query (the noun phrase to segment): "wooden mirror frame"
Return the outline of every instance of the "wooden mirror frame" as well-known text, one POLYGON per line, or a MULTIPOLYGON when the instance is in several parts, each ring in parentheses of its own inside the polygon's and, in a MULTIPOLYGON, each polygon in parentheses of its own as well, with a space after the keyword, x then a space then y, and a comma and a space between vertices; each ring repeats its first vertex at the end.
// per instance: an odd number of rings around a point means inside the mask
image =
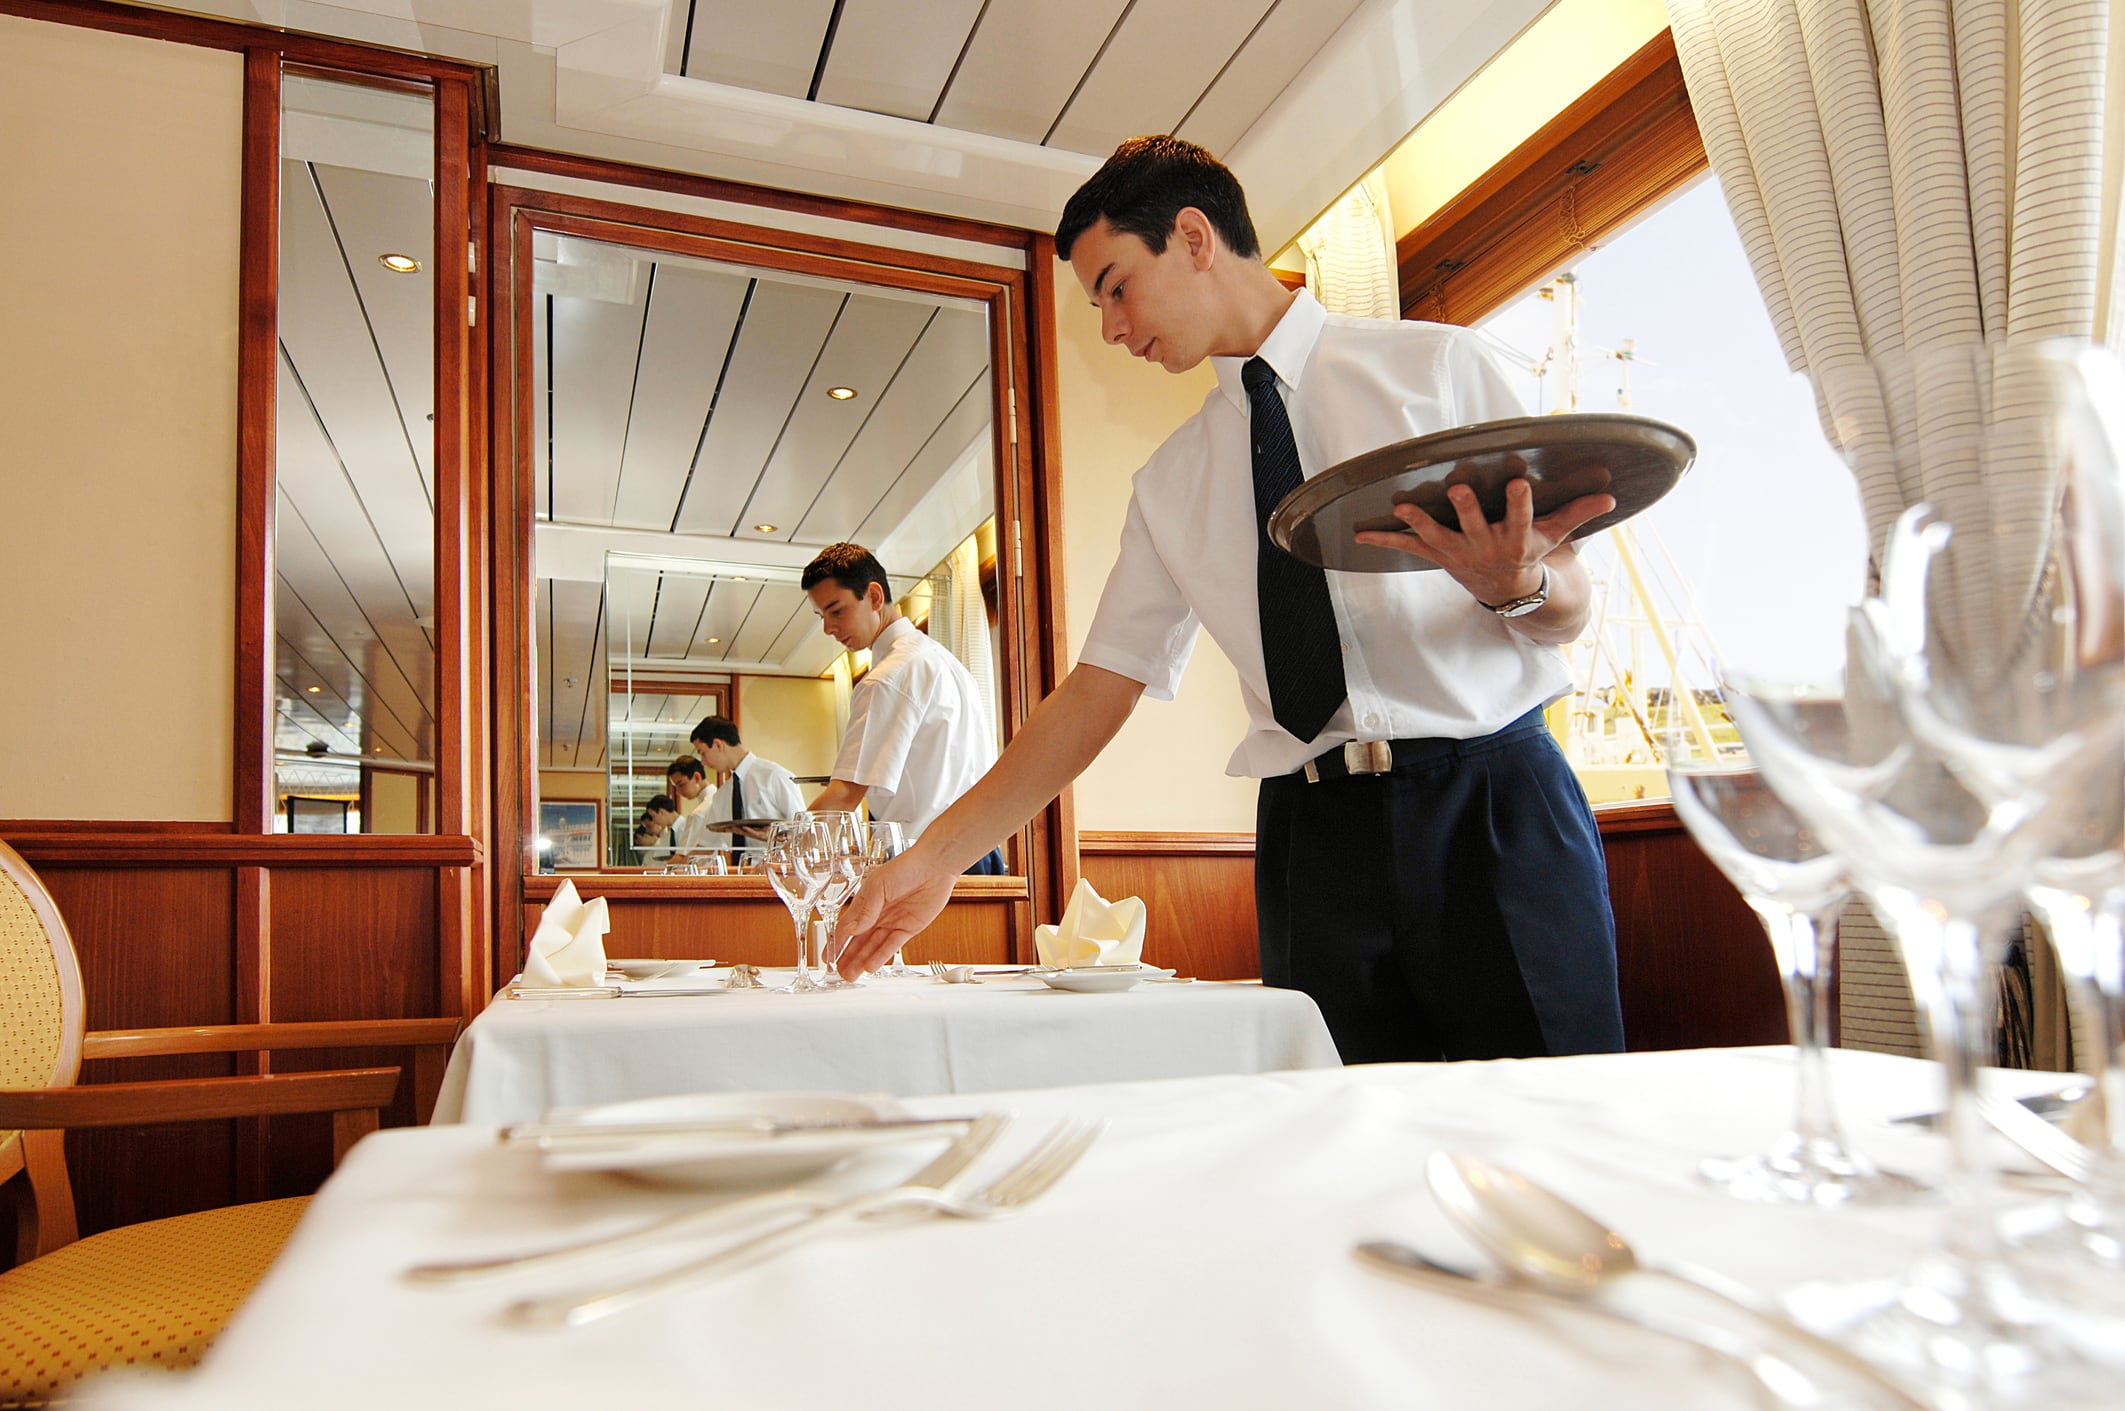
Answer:
MULTIPOLYGON (((495 146, 487 150, 490 167, 739 204, 886 228, 909 230, 1021 253, 1022 265, 989 263, 520 185, 496 184, 489 191, 486 319, 491 368, 493 613, 496 690, 492 853, 495 863, 494 957, 498 976, 512 973, 521 954, 526 878, 536 873, 534 816, 536 767, 531 672, 534 601, 531 359, 516 354, 530 345, 532 244, 535 231, 978 302, 988 309, 996 437, 1001 724, 1007 742, 1061 677, 1064 639, 1054 359, 1053 240, 1042 234, 578 158, 495 146)), ((1015 909, 1011 946, 1020 959, 1032 952, 1032 915, 1057 913, 1078 875, 1074 822, 1067 793, 1038 814, 1017 837, 1026 898, 1015 909)))

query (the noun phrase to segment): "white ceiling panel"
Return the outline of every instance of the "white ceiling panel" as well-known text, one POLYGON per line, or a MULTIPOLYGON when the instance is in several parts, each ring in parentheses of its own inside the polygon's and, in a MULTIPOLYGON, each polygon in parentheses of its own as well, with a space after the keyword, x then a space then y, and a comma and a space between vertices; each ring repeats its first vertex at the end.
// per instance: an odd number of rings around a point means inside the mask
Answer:
POLYGON ((544 580, 539 583, 540 620, 537 625, 537 686, 542 760, 551 765, 597 766, 603 762, 603 703, 606 687, 601 615, 602 587, 596 583, 544 580), (590 713, 594 702, 600 714, 590 713))
POLYGON ((321 426, 355 496, 360 517, 367 520, 418 616, 433 612, 433 512, 379 355, 369 318, 348 278, 347 267, 307 167, 283 162, 280 336, 284 353, 281 387, 284 433, 291 392, 296 406, 308 405, 321 426), (286 373, 290 363, 301 385, 291 389, 286 373))
POLYGON ((551 394, 549 444, 552 461, 552 518, 565 523, 609 523, 615 500, 643 328, 643 291, 649 278, 646 261, 634 269, 627 304, 563 295, 549 295, 551 363, 547 365, 541 345, 534 386, 551 394))
POLYGON ((730 659, 741 632, 759 604, 761 584, 720 579, 713 586, 707 597, 690 656, 692 660, 713 662, 730 659), (707 642, 708 637, 719 638, 715 643, 707 642))
POLYGON ((753 289, 719 397, 717 416, 711 417, 676 529, 680 532, 730 537, 764 465, 772 453, 847 296, 830 290, 761 282, 753 289))
POLYGON ((290 674, 306 688, 312 675, 361 719, 365 742, 381 743, 398 758, 433 758, 420 752, 431 733, 432 654, 392 650, 408 646, 402 632, 394 644, 366 616, 335 570, 321 543, 282 496, 275 593, 276 633, 291 646, 290 674))
MULTIPOLYGON (((858 543, 882 542, 910 516, 931 488, 973 447, 988 447, 991 437, 993 391, 985 370, 953 407, 932 436, 910 461, 906 472, 889 487, 854 533, 858 543)), ((889 571, 925 573, 933 564, 911 565, 889 565, 889 571)))
POLYGON ((1224 157, 1358 7, 1359 0, 1280 0, 1189 113, 1174 114, 1172 132, 1224 157))
POLYGON ((795 408, 755 490, 730 533, 733 538, 791 541, 822 487, 834 476, 856 435, 890 395, 896 377, 923 332, 940 311, 920 304, 851 297, 797 400, 795 408), (828 396, 827 389, 839 386, 854 389, 858 395, 844 401, 828 396))
POLYGON ((433 204, 427 181, 368 171, 318 165, 313 170, 380 351, 398 413, 431 499, 434 485, 433 385, 433 204), (378 258, 385 253, 407 254, 421 263, 413 274, 398 274, 386 268, 378 258))
POLYGON ((936 117, 939 124, 1036 144, 1041 144, 1126 7, 1126 0, 1083 0, 1077 4, 1056 4, 1048 0, 991 0, 957 76, 936 117))
POLYGON ((817 97, 820 102, 927 122, 983 8, 982 0, 928 0, 917 23, 904 0, 845 0, 817 97))
POLYGON ((787 648, 783 645, 784 637, 793 638, 805 625, 816 631, 817 624, 808 598, 798 587, 782 585, 763 585, 757 600, 739 632, 730 655, 738 660, 780 660, 787 648), (800 613, 805 622, 798 623, 800 613))
MULTIPOLYGON (((824 544, 853 538, 877 506, 907 479, 919 456, 972 386, 985 378, 989 357, 987 318, 956 310, 941 310, 925 331, 875 414, 867 421, 834 474, 796 528, 797 541, 824 544)), ((929 460, 923 463, 936 474, 949 464, 929 460)), ((928 485, 913 487, 916 499, 928 485)))
POLYGON ((745 277, 660 261, 647 288, 648 309, 620 479, 611 522, 616 526, 668 531, 672 525, 709 418, 717 383, 749 282, 745 277))
POLYGON ((685 661, 694 642, 694 630, 701 617, 708 594, 709 580, 692 575, 666 574, 661 577, 646 654, 647 661, 685 661))
POLYGON ((674 4, 690 3, 693 15, 685 59, 684 76, 801 98, 808 95, 834 9, 834 0, 776 0, 771 5, 749 0, 674 0, 674 4))
POLYGON ((1168 132, 1190 111, 1271 7, 1273 0, 1231 0, 1209 7, 1192 0, 1135 0, 1096 64, 1046 140, 1049 145, 1105 157, 1126 137, 1168 132))
POLYGON ((609 574, 606 586, 605 611, 608 654, 616 661, 623 659, 639 662, 646 656, 650 631, 652 627, 661 575, 645 573, 609 574))

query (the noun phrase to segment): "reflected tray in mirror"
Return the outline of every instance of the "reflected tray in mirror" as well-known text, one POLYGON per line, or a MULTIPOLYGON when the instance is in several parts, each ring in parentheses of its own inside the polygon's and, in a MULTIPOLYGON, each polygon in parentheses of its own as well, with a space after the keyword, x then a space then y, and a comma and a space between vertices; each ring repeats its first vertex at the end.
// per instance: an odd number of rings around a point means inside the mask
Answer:
POLYGON ((706 831, 721 833, 736 833, 751 829, 766 829, 778 822, 783 822, 788 820, 773 818, 748 818, 709 822, 703 825, 706 831))
POLYGON ((1695 440, 1675 427, 1643 417, 1611 413, 1578 413, 1485 422, 1396 443, 1342 462, 1298 486, 1273 512, 1266 528, 1272 541, 1305 562, 1342 571, 1390 572, 1434 569, 1432 561, 1394 549, 1356 544, 1352 536, 1362 531, 1405 531, 1393 508, 1414 503, 1441 524, 1458 529, 1459 519, 1446 494, 1453 485, 1472 487, 1488 521, 1504 518, 1507 483, 1523 476, 1532 483, 1534 516, 1543 517, 1586 495, 1605 492, 1616 497, 1615 508, 1580 527, 1571 537, 1582 538, 1623 521, 1651 506, 1672 489, 1696 457, 1695 440))

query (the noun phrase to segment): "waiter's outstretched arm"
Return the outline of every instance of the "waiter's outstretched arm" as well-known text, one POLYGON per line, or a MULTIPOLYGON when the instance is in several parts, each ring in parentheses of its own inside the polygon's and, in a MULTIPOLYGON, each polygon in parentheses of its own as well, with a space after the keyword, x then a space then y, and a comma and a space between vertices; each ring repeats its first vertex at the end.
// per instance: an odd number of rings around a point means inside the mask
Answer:
POLYGON ((842 975, 852 978, 870 970, 925 928, 944 909, 954 881, 970 866, 1052 800, 1082 772, 1121 728, 1144 689, 1141 682, 1098 667, 1080 664, 1042 701, 987 775, 925 830, 914 849, 871 874, 841 914, 835 936, 844 947, 836 965, 842 975))

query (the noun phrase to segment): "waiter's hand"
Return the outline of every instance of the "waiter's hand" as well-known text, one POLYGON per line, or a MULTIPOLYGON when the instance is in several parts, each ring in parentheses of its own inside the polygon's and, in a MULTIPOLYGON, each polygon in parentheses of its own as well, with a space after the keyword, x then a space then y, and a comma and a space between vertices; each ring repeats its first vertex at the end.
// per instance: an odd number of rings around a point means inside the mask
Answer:
POLYGON ((1581 526, 1616 507, 1614 497, 1606 493, 1585 494, 1539 520, 1532 515, 1533 489, 1524 477, 1507 483, 1505 516, 1495 524, 1487 521, 1473 489, 1455 484, 1447 493, 1460 521, 1459 531, 1441 525, 1415 504, 1397 504, 1393 511, 1410 532, 1376 531, 1357 533, 1354 542, 1405 552, 1438 564, 1480 603, 1501 603, 1536 592, 1541 582, 1541 564, 1581 526))
POLYGON ((957 873, 937 869, 919 843, 913 850, 868 872, 861 887, 840 913, 832 942, 840 948, 835 967, 844 979, 855 980, 901 949, 941 913, 950 898, 957 873))

